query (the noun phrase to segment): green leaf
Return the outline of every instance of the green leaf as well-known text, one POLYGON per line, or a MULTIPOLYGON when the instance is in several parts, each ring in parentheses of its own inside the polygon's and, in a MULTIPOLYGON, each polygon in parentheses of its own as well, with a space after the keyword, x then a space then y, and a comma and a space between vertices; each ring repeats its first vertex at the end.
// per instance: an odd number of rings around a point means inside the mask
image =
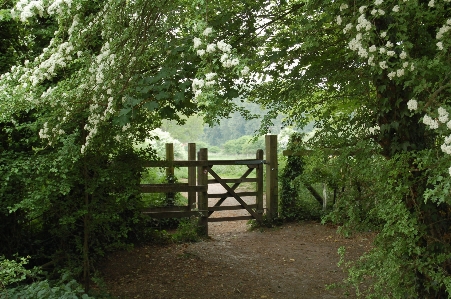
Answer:
POLYGON ((149 102, 148 102, 144 104, 143 103, 143 107, 151 111, 156 110, 159 106, 159 104, 157 102, 153 101, 149 102))

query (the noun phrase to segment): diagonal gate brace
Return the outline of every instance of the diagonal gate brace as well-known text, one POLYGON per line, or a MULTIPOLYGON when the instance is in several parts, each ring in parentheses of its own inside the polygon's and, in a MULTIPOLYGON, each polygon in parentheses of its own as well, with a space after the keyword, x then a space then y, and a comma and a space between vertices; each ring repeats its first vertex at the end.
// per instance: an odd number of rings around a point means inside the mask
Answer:
POLYGON ((241 197, 236 194, 233 189, 228 186, 211 168, 212 167, 208 167, 208 172, 225 188, 228 193, 232 196, 249 212, 255 219, 260 220, 260 215, 258 214, 249 207, 241 198, 241 197))
MULTIPOLYGON (((247 178, 247 177, 251 172, 252 174, 253 168, 250 168, 246 170, 246 172, 239 178, 242 179, 247 178)), ((226 197, 221 197, 214 206, 215 207, 221 206, 221 204, 228 198, 226 197)), ((235 190, 241 183, 239 182, 237 183, 236 183, 231 187, 229 187, 233 190, 235 190)), ((213 212, 215 211, 210 211, 209 213, 209 217, 213 212)), ((223 185, 222 182, 221 185, 223 185)))

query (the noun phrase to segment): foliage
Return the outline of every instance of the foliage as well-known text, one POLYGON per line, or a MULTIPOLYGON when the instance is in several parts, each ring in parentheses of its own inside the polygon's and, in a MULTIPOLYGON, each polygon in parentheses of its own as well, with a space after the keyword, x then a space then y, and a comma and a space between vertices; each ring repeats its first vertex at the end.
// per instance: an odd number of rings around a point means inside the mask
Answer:
POLYGON ((172 236, 172 239, 176 242, 180 243, 189 242, 195 242, 200 240, 200 237, 198 229, 198 218, 194 217, 189 217, 191 218, 182 218, 178 225, 177 230, 172 236))
POLYGON ((258 149, 265 149, 265 143, 264 136, 260 136, 256 141, 252 136, 246 135, 236 139, 227 141, 223 146, 224 148, 224 152, 231 155, 236 154, 240 155, 247 154, 255 154, 258 149))
MULTIPOLYGON (((280 217, 287 221, 300 220, 319 220, 323 213, 321 206, 323 203, 324 198, 321 198, 320 204, 310 193, 308 188, 313 189, 317 192, 316 188, 312 187, 319 183, 324 184, 326 181, 319 173, 317 168, 312 169, 310 164, 312 161, 311 156, 301 156, 302 151, 306 151, 303 145, 304 134, 294 132, 289 137, 289 142, 287 142, 287 149, 293 154, 282 158, 280 162, 284 161, 283 165, 280 165, 282 171, 279 176, 280 188, 280 199, 279 203, 280 209, 280 217), (319 176, 313 180, 309 179, 309 175, 319 176)), ((317 164, 323 166, 323 164, 317 164)))
POLYGON ((29 263, 29 257, 25 258, 26 257, 17 258, 17 260, 10 260, 0 257, 0 298, 4 299, 17 298, 46 298, 51 299, 68 298, 81 298, 86 299, 93 298, 84 293, 82 286, 73 279, 71 279, 70 274, 66 273, 57 281, 49 281, 46 279, 42 280, 40 277, 44 273, 36 267, 30 270, 25 268, 25 265, 29 263), (21 284, 19 283, 31 278, 33 278, 33 282, 29 284, 21 284))
POLYGON ((2 256, 0 258, 0 277, 1 287, 3 288, 12 284, 16 284, 16 283, 24 280, 28 277, 32 275, 32 271, 27 269, 24 267, 29 261, 29 257, 25 258, 25 257, 18 258, 15 260, 9 260, 2 256))
POLYGON ((0 298, 5 299, 36 298, 49 299, 75 299, 79 298, 84 299, 90 299, 94 298, 85 293, 82 286, 73 279, 69 280, 63 277, 61 280, 55 281, 41 280, 43 281, 37 281, 30 284, 4 290, 4 292, 0 294, 0 298))
MULTIPOLYGON (((73 0, 69 1, 20 1, 11 12, 0 7, 0 32, 17 43, 4 43, 1 70, 11 69, 0 76, 0 169, 3 180, 0 187, 0 230, 8 255, 19 243, 22 256, 42 248, 42 257, 57 256, 59 252, 73 254, 87 281, 90 257, 103 255, 109 249, 124 246, 135 224, 142 223, 137 212, 141 203, 136 187, 139 183, 139 160, 153 155, 147 149, 135 154, 133 146, 144 141, 150 131, 160 126, 164 118, 178 121, 197 112, 211 125, 235 112, 248 119, 254 116, 239 103, 241 98, 267 108, 259 133, 266 133, 272 128, 272 120, 281 113, 287 116, 284 124, 299 127, 315 121, 316 133, 307 146, 317 154, 304 161, 303 170, 309 182, 326 181, 338 191, 335 213, 329 218, 350 229, 359 229, 371 223, 381 229, 374 250, 350 269, 350 281, 357 287, 360 280, 371 276, 370 287, 364 294, 369 297, 437 298, 450 296, 450 198, 449 194, 451 153, 449 110, 451 65, 449 61, 451 25, 451 4, 448 0, 412 1, 377 0, 373 1, 255 1, 251 0, 95 1, 73 0), (15 228, 20 233, 10 240, 15 228)), ((224 141, 244 126, 231 122, 228 133, 215 139, 224 141)))

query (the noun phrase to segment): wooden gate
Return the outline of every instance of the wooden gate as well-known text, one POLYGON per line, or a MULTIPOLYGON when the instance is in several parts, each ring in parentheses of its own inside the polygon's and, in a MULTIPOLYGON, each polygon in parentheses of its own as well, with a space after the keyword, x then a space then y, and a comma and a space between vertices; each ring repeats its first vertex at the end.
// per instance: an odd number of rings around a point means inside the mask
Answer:
POLYGON ((188 167, 188 183, 156 184, 144 184, 140 186, 143 193, 165 193, 170 195, 176 192, 188 192, 188 206, 151 207, 142 212, 154 218, 176 218, 198 216, 202 233, 208 236, 208 222, 229 221, 251 219, 261 221, 264 213, 263 194, 263 175, 264 165, 266 165, 266 214, 269 219, 276 217, 278 212, 277 207, 278 196, 277 187, 277 135, 267 135, 266 140, 266 153, 267 161, 263 160, 263 150, 258 150, 255 159, 235 160, 208 160, 208 149, 204 148, 200 149, 196 156, 196 147, 194 143, 188 144, 188 161, 175 161, 173 154, 173 144, 166 144, 166 161, 149 161, 145 163, 144 167, 166 167, 166 176, 174 176, 174 167, 188 167), (213 169, 215 165, 246 165, 247 169, 241 177, 233 179, 223 179, 213 169), (236 210, 244 209, 251 215, 247 216, 209 218, 215 211, 236 210), (213 194, 208 192, 208 184, 219 183, 225 189, 227 193, 213 194), (255 183, 255 191, 249 192, 238 192, 237 188, 244 182, 255 183), (228 197, 235 199, 239 205, 229 206, 221 206, 228 197), (255 204, 248 204, 241 197, 250 196, 255 197, 255 204), (208 198, 218 198, 213 206, 208 205, 208 198), (255 171, 255 178, 249 178, 250 174, 255 171), (196 167, 197 169, 197 184, 196 181, 196 167), (196 193, 197 195, 197 206, 196 203, 196 193))

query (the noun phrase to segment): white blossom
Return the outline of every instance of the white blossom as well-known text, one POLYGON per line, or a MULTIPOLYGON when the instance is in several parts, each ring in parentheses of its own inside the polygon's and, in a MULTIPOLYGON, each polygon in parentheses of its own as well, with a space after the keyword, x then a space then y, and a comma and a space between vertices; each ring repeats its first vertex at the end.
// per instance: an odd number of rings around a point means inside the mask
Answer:
POLYGON ((417 110, 418 108, 418 103, 415 99, 411 99, 407 102, 407 106, 409 110, 417 110))
POLYGON ((340 6, 340 11, 342 11, 348 8, 348 4, 344 3, 343 2, 340 6))
POLYGON ((430 129, 437 129, 439 124, 438 121, 432 118, 427 115, 426 114, 423 118, 423 123, 428 126, 429 126, 430 129))
POLYGON ((245 76, 248 75, 250 70, 248 66, 245 66, 241 71, 241 75, 245 76))
POLYGON ((197 55, 199 56, 203 56, 205 54, 205 50, 201 49, 197 50, 197 55))
POLYGON ((447 122, 449 118, 448 119, 449 114, 446 109, 442 108, 444 107, 440 107, 438 108, 439 118, 438 118, 441 123, 445 123, 447 122))
POLYGON ((216 44, 212 43, 213 44, 208 44, 206 50, 207 53, 211 53, 215 52, 216 48, 216 44))
POLYGON ((379 66, 383 69, 387 69, 388 68, 387 63, 386 61, 381 61, 380 63, 379 61, 379 66))
POLYGON ((203 32, 202 34, 205 36, 207 36, 211 34, 212 33, 212 29, 211 27, 207 27, 203 32))
POLYGON ((430 0, 428 4, 429 7, 434 7, 435 5, 434 0, 430 0))
POLYGON ((205 84, 206 87, 210 87, 216 84, 216 81, 214 80, 209 80, 211 81, 206 81, 205 84))
POLYGON ((230 44, 228 44, 221 40, 222 41, 218 41, 217 44, 218 49, 222 51, 223 52, 230 53, 232 48, 230 44))
POLYGON ((341 25, 342 21, 341 15, 340 17, 339 14, 336 18, 336 21, 338 25, 341 25))
POLYGON ((387 51, 387 56, 391 56, 390 57, 395 55, 395 52, 393 51, 387 51))
POLYGON ((194 47, 193 45, 194 49, 196 49, 202 45, 202 42, 200 38, 196 37, 193 39, 194 47))
POLYGON ((353 25, 350 23, 348 23, 343 30, 344 35, 345 34, 350 30, 352 29, 353 25))
POLYGON ((383 2, 383 0, 375 0, 375 5, 377 5, 377 6, 382 4, 383 2))
POLYGON ((205 78, 208 82, 209 81, 215 78, 217 74, 212 72, 211 73, 207 73, 205 76, 205 78))
POLYGON ((440 40, 440 42, 437 42, 436 44, 439 50, 443 50, 443 44, 440 40))
POLYGON ((399 12, 399 5, 395 5, 392 10, 394 12, 399 12))
POLYGON ((397 77, 400 77, 404 75, 404 69, 398 69, 396 72, 397 77))
POLYGON ((394 71, 391 72, 387 74, 389 75, 387 75, 390 80, 391 80, 396 76, 396 72, 394 71))
POLYGON ((402 51, 399 56, 401 59, 405 59, 407 57, 407 53, 404 51, 402 51))

